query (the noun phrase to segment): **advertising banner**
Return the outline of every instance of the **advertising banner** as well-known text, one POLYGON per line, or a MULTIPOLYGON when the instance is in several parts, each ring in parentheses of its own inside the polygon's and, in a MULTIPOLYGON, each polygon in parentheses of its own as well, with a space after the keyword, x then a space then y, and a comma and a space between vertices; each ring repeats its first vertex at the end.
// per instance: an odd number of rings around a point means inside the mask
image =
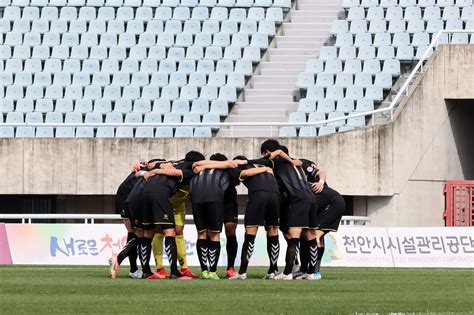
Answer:
MULTIPOLYGON (((324 266, 357 267, 427 267, 474 268, 474 227, 430 227, 386 228, 351 226, 341 226, 339 232, 326 235, 325 240, 326 249, 322 262, 324 266)), ((119 224, 0 224, 0 264, 41 264, 64 265, 105 265, 111 256, 116 256, 126 243, 126 229, 119 224)), ((255 242, 255 249, 249 265, 253 266, 268 266, 265 231, 260 229, 255 242)), ((199 265, 196 249, 197 234, 194 225, 187 225, 184 231, 188 263, 191 267, 199 265)), ((236 264, 240 265, 240 255, 244 234, 244 227, 239 224, 237 232, 239 247, 236 264)), ((219 265, 225 267, 227 260, 225 248, 226 240, 223 233, 221 239, 222 250, 219 265)), ((280 236, 280 249, 279 265, 283 267, 286 248, 286 241, 280 236)), ((163 258, 166 265, 167 261, 166 254, 163 258)))

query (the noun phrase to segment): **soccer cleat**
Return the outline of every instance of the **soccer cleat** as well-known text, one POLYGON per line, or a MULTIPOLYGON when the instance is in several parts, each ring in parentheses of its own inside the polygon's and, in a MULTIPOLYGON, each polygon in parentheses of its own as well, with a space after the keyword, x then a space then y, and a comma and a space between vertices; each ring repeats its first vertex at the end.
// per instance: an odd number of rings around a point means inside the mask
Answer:
POLYGON ((300 265, 298 264, 294 264, 292 268, 292 274, 296 273, 296 272, 300 271, 300 265))
POLYGON ((305 280, 320 280, 321 278, 320 274, 318 273, 315 273, 311 274, 307 274, 305 278, 305 280))
POLYGON ((318 280, 322 279, 321 273, 318 271, 314 273, 315 276, 318 280))
POLYGON ((150 273, 144 272, 142 274, 142 279, 147 279, 152 276, 154 275, 154 273, 150 273))
POLYGON ((306 275, 307 274, 301 271, 299 271, 297 272, 292 274, 293 278, 297 280, 301 280, 304 279, 304 278, 306 275))
POLYGON ((137 269, 139 270, 136 270, 136 271, 132 273, 133 272, 129 272, 129 277, 135 279, 141 279, 143 274, 141 270, 137 269))
POLYGON ((203 270, 205 271, 202 271, 199 277, 201 279, 209 279, 209 271, 207 270, 203 270))
POLYGON ((274 280, 274 277, 280 273, 276 272, 276 273, 271 272, 273 273, 269 273, 262 278, 265 280, 274 280))
POLYGON ((274 280, 293 280, 293 278, 292 274, 284 275, 286 274, 282 273, 277 275, 274 277, 274 280))
POLYGON ((161 275, 165 277, 163 278, 169 278, 170 276, 171 275, 167 273, 165 268, 159 268, 156 273, 160 274, 161 275))
POLYGON ((119 269, 119 265, 117 259, 117 257, 112 257, 109 259, 110 269, 110 274, 113 279, 116 279, 117 274, 119 269))
POLYGON ((199 275, 195 274, 193 274, 189 268, 183 268, 180 270, 182 275, 185 276, 193 278, 199 278, 199 275))
POLYGON ((232 267, 228 269, 226 273, 226 277, 229 278, 231 278, 237 275, 237 273, 234 269, 233 267, 232 267))
POLYGON ((145 278, 150 279, 167 279, 168 277, 157 272, 155 273, 154 273, 150 275, 147 277, 145 278))
POLYGON ((193 279, 192 277, 184 276, 180 276, 171 274, 170 277, 170 279, 182 281, 190 280, 194 280, 193 279))
POLYGON ((208 279, 213 280, 218 280, 220 279, 216 272, 209 272, 208 277, 208 279))
POLYGON ((246 273, 240 274, 236 273, 234 276, 227 278, 230 280, 245 280, 247 279, 247 275, 246 273))

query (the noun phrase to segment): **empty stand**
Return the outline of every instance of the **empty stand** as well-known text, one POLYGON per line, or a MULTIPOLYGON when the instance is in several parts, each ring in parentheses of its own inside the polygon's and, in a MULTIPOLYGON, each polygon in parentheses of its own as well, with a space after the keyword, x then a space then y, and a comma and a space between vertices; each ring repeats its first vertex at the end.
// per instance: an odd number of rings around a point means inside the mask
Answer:
MULTIPOLYGON (((185 114, 195 113, 193 121, 200 122, 215 109, 223 120, 258 65, 286 12, 291 6, 291 0, 257 1, 206 1, 140 1, 92 0, 86 1, 58 0, 42 1, 38 0, 18 1, 2 0, 0 12, 0 97, 3 121, 20 121, 19 114, 39 111, 45 118, 54 113, 62 116, 55 118, 55 122, 78 123, 78 127, 59 127, 53 130, 41 129, 40 136, 73 137, 130 137, 169 136, 169 132, 162 133, 148 128, 138 130, 125 126, 112 129, 92 129, 79 126, 95 112, 93 122, 140 123, 135 115, 152 114, 157 108, 162 116, 172 112, 180 117, 172 122, 181 123, 185 114), (119 113, 123 116, 123 120, 111 115, 119 113)), ((186 129, 173 130, 171 135, 208 137, 210 128, 204 127, 199 129, 182 127, 186 129)), ((35 136, 31 129, 22 129, 19 133, 14 126, 14 136, 35 136)), ((3 134, 10 136, 9 127, 3 134)))

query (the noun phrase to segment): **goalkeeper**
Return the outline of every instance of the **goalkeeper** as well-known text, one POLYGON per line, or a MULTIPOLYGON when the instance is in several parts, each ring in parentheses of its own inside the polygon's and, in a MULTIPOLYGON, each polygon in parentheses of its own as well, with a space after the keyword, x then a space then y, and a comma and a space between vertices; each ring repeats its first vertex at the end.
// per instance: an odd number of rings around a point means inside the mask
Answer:
MULTIPOLYGON (((186 207, 186 202, 189 198, 189 186, 186 186, 178 190, 178 192, 174 194, 170 200, 174 212, 176 239, 178 261, 181 267, 181 272, 183 276, 196 278, 199 277, 191 272, 188 266, 186 256, 186 246, 183 232, 185 223, 186 207)), ((155 235, 152 243, 152 247, 157 269, 155 276, 159 277, 163 279, 169 278, 169 275, 166 271, 163 265, 163 244, 164 236, 159 228, 155 235)))

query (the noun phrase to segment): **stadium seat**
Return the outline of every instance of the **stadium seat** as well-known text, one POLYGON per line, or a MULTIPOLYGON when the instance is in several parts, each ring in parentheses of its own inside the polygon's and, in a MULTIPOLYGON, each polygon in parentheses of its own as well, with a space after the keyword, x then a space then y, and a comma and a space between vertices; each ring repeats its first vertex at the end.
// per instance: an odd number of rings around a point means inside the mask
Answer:
POLYGON ((155 133, 155 137, 160 138, 166 138, 173 137, 173 128, 169 127, 157 127, 155 133))
POLYGON ((295 127, 287 126, 285 127, 281 127, 279 131, 279 137, 295 137, 297 136, 297 132, 295 127))
POLYGON ((316 137, 317 135, 317 131, 315 127, 311 126, 304 126, 300 128, 298 137, 316 137))

